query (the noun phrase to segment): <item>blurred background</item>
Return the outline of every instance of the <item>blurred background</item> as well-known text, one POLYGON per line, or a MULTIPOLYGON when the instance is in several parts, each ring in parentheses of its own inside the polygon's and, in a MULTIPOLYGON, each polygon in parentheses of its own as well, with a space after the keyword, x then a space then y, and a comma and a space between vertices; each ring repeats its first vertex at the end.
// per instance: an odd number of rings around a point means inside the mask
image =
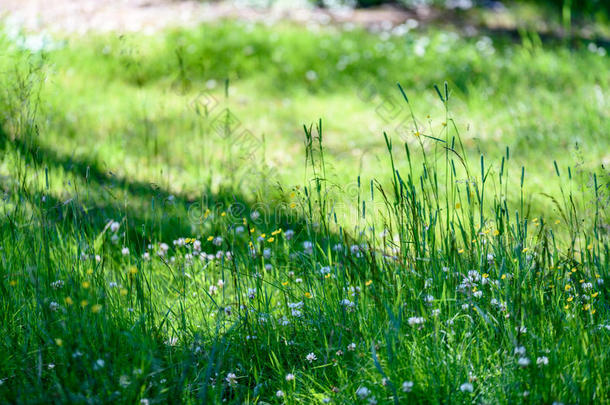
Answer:
MULTIPOLYGON (((542 212, 553 204, 541 194, 556 192, 547 180, 554 172, 554 161, 582 175, 582 186, 588 186, 590 171, 607 180, 610 161, 610 63, 608 58, 610 2, 601 0, 503 1, 450 0, 254 1, 86 0, 2 0, 0 4, 3 78, 5 86, 3 115, 4 136, 9 138, 26 101, 36 104, 37 135, 33 145, 50 167, 56 195, 68 198, 67 182, 80 182, 91 166, 99 172, 99 192, 94 203, 107 204, 117 200, 104 186, 129 182, 153 183, 169 193, 192 199, 204 189, 216 194, 224 186, 248 199, 263 199, 303 182, 305 177, 304 128, 322 120, 328 163, 328 179, 351 200, 350 187, 360 175, 364 183, 374 177, 383 183, 390 180, 383 132, 395 141, 434 150, 448 125, 463 139, 465 157, 476 163, 482 153, 497 170, 502 156, 509 155, 516 174, 526 165, 533 209, 542 212), (417 128, 396 83, 401 83, 415 113, 417 128), (443 89, 445 81, 451 97, 445 105, 434 86, 443 89)), ((399 170, 407 165, 403 155, 397 162, 399 170)))

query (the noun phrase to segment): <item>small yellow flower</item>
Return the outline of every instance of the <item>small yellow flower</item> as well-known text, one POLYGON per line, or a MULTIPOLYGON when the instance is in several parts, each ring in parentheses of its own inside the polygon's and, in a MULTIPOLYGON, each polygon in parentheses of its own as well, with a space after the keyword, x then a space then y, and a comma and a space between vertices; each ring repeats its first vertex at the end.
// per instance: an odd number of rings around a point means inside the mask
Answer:
POLYGON ((292 202, 291 202, 289 206, 291 207, 289 208, 294 208, 298 205, 296 203, 292 202))
POLYGON ((590 306, 590 304, 585 304, 583 307, 583 309, 584 311, 589 310, 590 306))
POLYGON ((266 236, 265 232, 264 234, 263 232, 260 236, 263 238, 267 237, 266 236))
POLYGON ((599 293, 597 292, 594 293, 590 296, 593 298, 597 297, 599 293))
POLYGON ((281 227, 280 229, 278 229, 272 232, 273 237, 274 236, 280 234, 282 231, 281 227))
POLYGON ((570 304, 566 304, 564 307, 564 309, 568 310, 570 306, 568 305, 570 304))
POLYGON ((73 304, 73 300, 69 296, 64 298, 64 301, 66 305, 71 306, 73 304))
POLYGON ((90 286, 90 282, 86 281, 85 280, 82 284, 82 286, 84 289, 88 289, 90 286))
POLYGON ((9 285, 13 287, 17 285, 18 283, 18 281, 16 280, 11 280, 9 283, 9 285))
POLYGON ((84 308, 89 304, 87 300, 82 300, 80 304, 81 307, 84 308))
POLYGON ((126 296, 128 294, 128 290, 124 288, 120 289, 120 295, 122 296, 126 296))
POLYGON ((501 278, 502 280, 506 279, 506 274, 502 274, 501 278))
POLYGON ((275 238, 273 237, 269 237, 271 238, 267 238, 269 239, 267 240, 269 243, 274 242, 275 238))
POLYGON ((250 231, 250 233, 254 233, 255 232, 255 228, 251 228, 250 231))
POLYGON ((565 287, 565 291, 568 291, 572 288, 571 285, 567 284, 565 287))
POLYGON ((93 269, 89 268, 91 269, 88 269, 86 273, 89 275, 93 274, 93 269))
POLYGON ((312 298, 312 294, 310 292, 306 292, 305 295, 306 298, 310 298, 310 299, 312 298))
POLYGON ((455 204, 455 208, 458 209, 462 208, 461 207, 461 205, 459 202, 455 204))
POLYGON ((129 270, 129 272, 132 276, 133 275, 137 274, 138 271, 136 267, 135 266, 131 266, 129 270))
POLYGON ((290 283, 287 281, 280 283, 284 286, 288 285, 290 283))
POLYGON ((588 250, 592 250, 593 248, 593 244, 589 244, 587 247, 588 250))
POLYGON ((221 217, 223 217, 227 215, 225 214, 227 213, 223 212, 221 213, 221 217))
POLYGON ((422 134, 418 131, 417 131, 413 134, 417 137, 418 137, 422 134))
POLYGON ((571 272, 574 273, 578 270, 574 267, 574 268, 571 269, 571 272))
POLYGON ((102 305, 98 304, 96 304, 91 307, 91 311, 94 313, 97 313, 101 311, 102 307, 102 305))
POLYGON ((593 308, 590 312, 592 315, 595 314, 596 310, 594 309, 593 308))
POLYGON ((498 236, 500 233, 501 232, 497 229, 496 228, 493 232, 493 236, 498 236))
POLYGON ((215 238, 213 236, 209 236, 207 239, 207 241, 211 241, 215 238))
POLYGON ((374 282, 371 280, 367 280, 369 281, 366 281, 365 285, 368 286, 369 286, 374 282))
POLYGON ((584 283, 584 281, 586 280, 582 279, 578 282, 580 283, 584 283))
POLYGON ((560 220, 556 220, 555 223, 556 225, 560 224, 561 221, 560 220))
POLYGON ((55 342, 57 346, 61 347, 63 344, 63 340, 60 338, 55 338, 55 342))
POLYGON ((571 295, 570 297, 568 297, 567 301, 570 302, 572 302, 573 298, 571 295))
POLYGON ((523 248, 522 252, 525 253, 530 249, 528 248, 523 248))
POLYGON ((331 277, 331 275, 330 274, 326 274, 325 277, 325 279, 327 279, 331 277))
POLYGON ((465 249, 461 248, 459 249, 458 250, 458 254, 461 254, 465 251, 463 250, 465 249))
POLYGON ((490 276, 486 273, 484 273, 483 275, 482 273, 482 278, 487 278, 490 276))

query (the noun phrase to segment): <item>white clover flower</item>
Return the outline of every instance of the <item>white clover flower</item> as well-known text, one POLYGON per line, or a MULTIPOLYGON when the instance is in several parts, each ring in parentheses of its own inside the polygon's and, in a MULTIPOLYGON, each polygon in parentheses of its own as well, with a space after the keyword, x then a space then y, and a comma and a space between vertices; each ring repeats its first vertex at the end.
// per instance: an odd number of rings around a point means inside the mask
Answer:
POLYGON ((440 314, 441 310, 439 309, 433 309, 432 311, 432 315, 435 316, 441 315, 440 314))
POLYGON ((256 221, 259 217, 260 219, 260 213, 257 211, 255 210, 251 212, 250 217, 253 221, 256 221))
POLYGON ((224 280, 220 279, 221 280, 218 280, 217 284, 218 288, 223 288, 224 284, 225 284, 224 280))
POLYGON ((522 367, 526 367, 529 366, 530 362, 529 358, 525 357, 522 357, 518 359, 518 365, 522 367))
POLYGON ((356 395, 361 399, 365 399, 369 394, 370 396, 370 391, 367 387, 363 386, 361 386, 356 391, 356 395))
POLYGON ((226 316, 231 316, 232 312, 232 310, 230 306, 228 306, 224 308, 224 312, 226 316))
POLYGON ((483 294, 484 293, 480 290, 478 290, 473 293, 473 294, 475 298, 481 298, 483 294))
POLYGON ((317 80, 318 77, 316 72, 312 70, 310 70, 306 72, 305 76, 308 81, 313 81, 317 80))
POLYGON ((57 311, 59 308, 59 304, 57 302, 53 301, 51 303, 50 301, 49 307, 51 311, 57 311))
POLYGON ((144 252, 143 256, 142 254, 142 259, 146 261, 149 261, 150 260, 150 256, 149 252, 144 252))
POLYGON ((593 287, 592 283, 588 282, 585 282, 581 284, 581 286, 582 288, 587 291, 592 289, 593 287))
POLYGON ((255 298, 256 294, 256 288, 249 288, 248 291, 248 298, 253 299, 255 298))
POLYGON ((339 243, 338 243, 334 245, 332 249, 334 250, 332 251, 338 252, 343 250, 343 244, 339 243))
POLYGON ((238 234, 242 234, 245 230, 244 226, 243 226, 240 225, 235 228, 235 232, 238 234))
POLYGON ((313 243, 309 241, 304 241, 303 244, 303 248, 305 253, 310 254, 314 253, 313 252, 313 243))
POLYGON ((271 249, 269 248, 265 248, 263 251, 263 256, 265 259, 269 259, 271 256, 271 249))
POLYGON ((291 381, 295 380, 295 375, 291 373, 290 373, 286 375, 285 380, 287 381, 291 381))
POLYGON ((354 351, 356 348, 356 344, 353 342, 351 343, 347 346, 347 350, 350 351, 354 351))
POLYGON ((544 356, 542 356, 537 358, 536 363, 538 365, 548 365, 549 362, 548 357, 544 356))
POLYGON ((125 247, 123 247, 121 251, 122 255, 125 256, 129 255, 130 253, 129 248, 125 247))
MULTIPOLYGON (((193 243, 193 249, 196 253, 197 252, 201 251, 201 241, 199 240, 195 240, 193 243)), ((165 249, 167 252, 167 244, 162 243, 161 245, 165 245, 166 248, 165 249)))
POLYGON ((95 261, 99 263, 100 261, 101 263, 101 256, 99 255, 95 255, 95 261))
POLYGON ((469 304, 465 303, 466 304, 462 304, 461 308, 463 309, 461 310, 468 310, 469 308, 469 304))
POLYGON ((434 296, 430 295, 425 295, 427 296, 424 296, 423 300, 424 302, 429 304, 430 303, 434 301, 434 296))
POLYGON ((320 269, 320 273, 323 275, 329 274, 330 272, 330 268, 329 266, 325 266, 320 269))
POLYGON ((50 284, 53 289, 60 289, 64 286, 64 282, 61 280, 56 280, 50 284))
POLYGON ((115 233, 119 230, 120 226, 119 222, 113 221, 110 224, 110 228, 111 232, 115 233))
POLYGON ((236 384, 237 382, 237 378, 235 374, 233 373, 228 373, 225 379, 225 380, 228 384, 232 386, 236 384))
POLYGON ((218 290, 218 287, 214 285, 210 285, 208 291, 209 295, 213 295, 212 296, 216 294, 218 290))
POLYGON ((265 269, 266 271, 270 271, 274 268, 273 267, 270 263, 266 263, 265 265, 265 269))
POLYGON ((523 346, 519 346, 514 349, 514 355, 524 356, 526 353, 526 348, 523 346))
POLYGON ((283 395, 285 395, 283 391, 279 390, 276 393, 276 397, 281 398, 285 396, 283 395))
POLYGON ((471 383, 467 382, 460 385, 460 391, 464 392, 468 392, 472 393, 474 389, 473 385, 471 383))
POLYGON ((356 305, 355 303, 348 299, 343 299, 340 303, 348 312, 352 312, 354 309, 356 305))
POLYGON ((411 317, 409 318, 408 319, 408 324, 411 326, 420 325, 424 323, 425 321, 426 320, 422 317, 411 317))
POLYGON ((291 229, 289 229, 284 232, 284 236, 286 240, 291 240, 294 236, 295 232, 291 229))
POLYGON ((307 354, 306 359, 309 363, 311 363, 317 359, 316 355, 312 352, 312 353, 307 354))
POLYGON ((213 244, 217 246, 221 246, 223 242, 223 238, 220 236, 218 236, 213 239, 213 244))
POLYGON ((283 316, 280 320, 280 324, 283 326, 288 326, 290 324, 290 320, 285 316, 283 316))
POLYGON ((361 248, 359 245, 352 245, 351 247, 350 245, 350 250, 351 254, 357 257, 362 257, 361 248))
POLYGON ((415 384, 411 381, 404 381, 402 384, 402 391, 405 392, 411 392, 412 389, 414 385, 415 384))

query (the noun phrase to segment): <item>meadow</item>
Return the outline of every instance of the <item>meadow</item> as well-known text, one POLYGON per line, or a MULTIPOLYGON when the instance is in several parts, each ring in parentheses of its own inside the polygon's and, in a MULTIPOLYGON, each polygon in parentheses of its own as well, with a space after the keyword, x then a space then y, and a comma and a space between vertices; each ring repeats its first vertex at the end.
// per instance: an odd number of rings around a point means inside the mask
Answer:
POLYGON ((610 302, 608 297, 610 210, 610 59, 605 48, 592 42, 545 40, 532 31, 518 37, 479 34, 471 36, 439 27, 418 28, 412 23, 374 34, 356 27, 272 25, 227 21, 149 35, 141 34, 42 37, 6 30, 0 36, 0 178, 2 193, 0 232, 0 403, 22 403, 610 403, 610 302))

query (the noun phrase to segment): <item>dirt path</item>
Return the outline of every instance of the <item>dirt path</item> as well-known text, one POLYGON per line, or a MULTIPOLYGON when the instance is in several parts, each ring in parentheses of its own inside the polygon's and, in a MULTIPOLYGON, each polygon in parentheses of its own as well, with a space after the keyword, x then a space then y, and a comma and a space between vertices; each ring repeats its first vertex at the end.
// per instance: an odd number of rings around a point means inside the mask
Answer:
POLYGON ((149 33, 171 26, 192 26, 202 22, 228 18, 235 18, 246 21, 273 23, 282 20, 291 20, 305 24, 322 25, 332 23, 361 25, 371 29, 387 29, 401 24, 410 19, 427 19, 426 10, 411 13, 394 7, 385 7, 363 10, 342 9, 332 10, 325 10, 308 7, 273 7, 269 9, 263 9, 228 1, 206 3, 189 0, 180 1, 162 0, 0 0, 0 16, 4 16, 9 25, 21 27, 29 31, 47 31, 83 34, 90 31, 141 31, 149 33))

